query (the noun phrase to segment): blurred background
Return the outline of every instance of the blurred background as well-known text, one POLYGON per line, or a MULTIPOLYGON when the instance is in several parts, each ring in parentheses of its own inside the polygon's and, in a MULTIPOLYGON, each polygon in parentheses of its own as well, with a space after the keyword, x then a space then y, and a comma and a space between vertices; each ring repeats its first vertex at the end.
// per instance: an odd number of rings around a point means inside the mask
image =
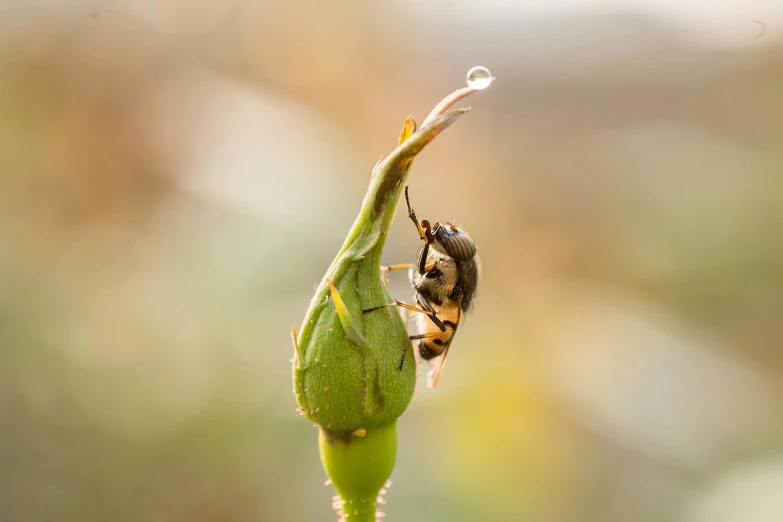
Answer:
MULTIPOLYGON (((783 6, 778 0, 455 1, 348 2, 224 0, 5 1, 0 9, 0 519, 5 522, 94 521, 136 522, 293 521, 335 519, 316 447, 316 429, 297 415, 290 381, 290 326, 301 321, 313 292, 358 212, 375 161, 392 150, 407 114, 423 119, 440 98, 463 85, 468 68, 483 64, 498 78, 492 87, 468 100, 474 109, 418 156, 409 181, 417 212, 424 218, 456 221, 475 238, 484 265, 478 303, 462 324, 437 391, 420 387, 400 424, 399 458, 384 508, 389 521, 722 522, 783 520, 783 6)), ((385 252, 388 263, 413 262, 420 242, 400 210, 385 252)), ((403 300, 411 295, 404 274, 393 274, 391 291, 403 300)))

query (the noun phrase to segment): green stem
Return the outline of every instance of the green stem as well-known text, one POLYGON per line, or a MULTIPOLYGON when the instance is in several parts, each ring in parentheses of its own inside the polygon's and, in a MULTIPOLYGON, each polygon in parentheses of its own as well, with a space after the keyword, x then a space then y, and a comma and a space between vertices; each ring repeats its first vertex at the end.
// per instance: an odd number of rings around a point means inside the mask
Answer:
POLYGON ((348 522, 375 521, 376 501, 379 492, 391 475, 396 458, 397 444, 396 422, 392 422, 366 432, 364 438, 348 434, 331 432, 322 428, 319 431, 319 446, 322 463, 338 494, 343 501, 342 512, 348 522))

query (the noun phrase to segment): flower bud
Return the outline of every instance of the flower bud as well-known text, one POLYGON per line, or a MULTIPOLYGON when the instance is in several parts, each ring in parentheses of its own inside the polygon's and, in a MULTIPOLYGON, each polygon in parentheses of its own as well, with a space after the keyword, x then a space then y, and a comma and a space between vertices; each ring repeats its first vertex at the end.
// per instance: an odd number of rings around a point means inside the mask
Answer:
POLYGON ((299 339, 295 338, 294 389, 301 413, 324 429, 339 433, 351 433, 360 429, 370 430, 378 426, 395 421, 407 407, 413 395, 415 384, 415 362, 406 328, 395 306, 388 306, 366 314, 362 310, 396 302, 388 293, 380 272, 381 256, 386 237, 405 183, 410 163, 415 155, 441 131, 463 114, 464 109, 445 113, 417 132, 413 118, 407 118, 400 139, 400 146, 383 162, 376 166, 369 190, 359 215, 342 248, 332 263, 311 302, 299 339))
POLYGON ((311 302, 298 338, 293 328, 295 355, 293 365, 293 384, 299 412, 319 426, 319 447, 324 468, 340 496, 343 516, 351 520, 375 520, 375 497, 392 472, 397 449, 396 420, 408 406, 413 395, 416 381, 415 360, 406 327, 380 273, 381 255, 413 158, 433 139, 468 109, 446 110, 454 103, 476 90, 469 88, 457 91, 442 101, 427 118, 419 131, 412 117, 406 119, 397 148, 374 168, 372 178, 360 212, 341 249, 328 269, 311 302), (362 310, 376 308, 368 314, 362 310))

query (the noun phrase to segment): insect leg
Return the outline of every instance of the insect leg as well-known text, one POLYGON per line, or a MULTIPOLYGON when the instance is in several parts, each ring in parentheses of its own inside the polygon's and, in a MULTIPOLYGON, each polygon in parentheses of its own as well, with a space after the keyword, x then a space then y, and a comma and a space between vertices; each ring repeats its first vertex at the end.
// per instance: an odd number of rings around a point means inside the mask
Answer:
POLYGON ((414 265, 410 264, 394 264, 396 265, 391 265, 383 268, 386 268, 386 270, 391 271, 402 269, 409 269, 414 265))
POLYGON ((407 342, 403 348, 401 355, 400 362, 398 366, 398 370, 402 370, 406 356, 408 347, 410 343, 411 342, 407 342))
POLYGON ((420 253, 417 265, 419 274, 426 274, 426 264, 430 243, 426 242, 420 253))
POLYGON ((436 312, 425 296, 420 292, 417 291, 417 298, 418 302, 422 305, 422 308, 428 312, 432 313, 427 315, 433 323, 442 331, 440 332, 445 332, 446 328, 440 319, 436 316, 436 312))
POLYGON ((429 333, 421 334, 410 336, 409 337, 410 340, 427 339, 441 336, 443 332, 431 332, 429 333))
POLYGON ((408 187, 406 184, 405 189, 405 195, 409 218, 411 219, 416 227, 421 239, 426 241, 427 240, 423 229, 415 214, 415 213, 410 204, 408 192, 408 187))
POLYGON ((391 306, 395 306, 397 305, 396 301, 395 303, 389 303, 370 308, 364 309, 362 309, 362 313, 364 314, 383 308, 391 306))
POLYGON ((366 309, 362 309, 362 314, 366 313, 390 306, 397 306, 425 314, 443 331, 446 330, 445 326, 436 316, 436 312, 425 299, 426 304, 423 309, 397 301, 393 303, 389 303, 366 309))

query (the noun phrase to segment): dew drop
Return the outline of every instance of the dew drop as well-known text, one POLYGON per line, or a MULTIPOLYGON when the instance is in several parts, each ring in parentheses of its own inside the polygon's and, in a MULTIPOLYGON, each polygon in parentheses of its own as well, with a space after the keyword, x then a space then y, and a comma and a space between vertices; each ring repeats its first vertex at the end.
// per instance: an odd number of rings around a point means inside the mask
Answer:
POLYGON ((467 86, 476 90, 482 90, 488 87, 492 83, 493 79, 489 70, 482 66, 475 66, 468 71, 467 76, 467 86))

